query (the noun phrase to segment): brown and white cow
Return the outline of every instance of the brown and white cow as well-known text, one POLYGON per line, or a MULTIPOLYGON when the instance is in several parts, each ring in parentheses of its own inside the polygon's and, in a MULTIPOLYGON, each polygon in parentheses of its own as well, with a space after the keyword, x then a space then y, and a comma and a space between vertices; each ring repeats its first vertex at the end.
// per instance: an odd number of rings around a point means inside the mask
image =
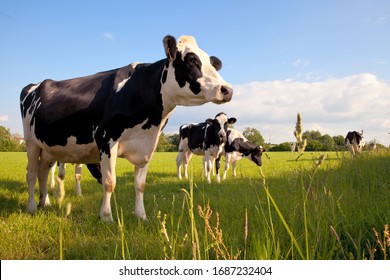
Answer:
POLYGON ((47 179, 50 168, 57 161, 69 163, 80 163, 95 164, 100 162, 104 194, 100 214, 102 220, 113 221, 110 199, 116 185, 116 176, 115 169, 117 157, 124 157, 135 166, 134 186, 135 190, 135 215, 143 219, 147 218, 144 207, 144 194, 147 171, 161 132, 169 117, 177 105, 194 106, 210 102, 221 104, 231 100, 234 90, 217 72, 221 67, 221 61, 217 58, 209 55, 199 48, 194 38, 190 36, 182 36, 178 40, 168 35, 163 40, 165 58, 153 63, 133 63, 123 67, 89 76, 59 81, 45 80, 37 84, 30 84, 23 89, 20 96, 20 104, 28 161, 26 178, 29 192, 27 211, 33 212, 37 210, 34 189, 37 178, 40 186, 39 205, 44 206, 50 203, 47 197, 47 179))

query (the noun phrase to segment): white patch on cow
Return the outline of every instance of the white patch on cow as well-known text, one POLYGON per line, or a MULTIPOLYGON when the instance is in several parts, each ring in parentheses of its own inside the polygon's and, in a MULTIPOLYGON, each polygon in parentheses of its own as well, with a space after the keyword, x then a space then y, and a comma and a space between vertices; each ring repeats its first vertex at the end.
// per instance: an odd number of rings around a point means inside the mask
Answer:
POLYGON ((39 83, 33 86, 29 89, 28 94, 32 93, 33 92, 39 87, 41 83, 39 83))
POLYGON ((118 86, 116 92, 117 93, 121 90, 126 83, 131 77, 127 77, 129 78, 124 79, 122 82, 118 83, 118 86))
MULTIPOLYGON (((131 77, 131 76, 127 78, 126 78, 120 82, 118 83, 116 93, 117 93, 123 88, 126 83, 131 77)), ((130 64, 131 67, 136 68, 137 65, 141 63, 142 62, 134 62, 130 64)))
POLYGON ((31 95, 29 94, 35 94, 35 90, 39 87, 41 83, 39 83, 35 85, 30 88, 27 93, 23 99, 23 101, 22 99, 20 103, 23 104, 24 104, 25 100, 31 95))
POLYGON ((127 159, 136 166, 141 167, 145 166, 151 159, 153 153, 157 145, 158 140, 160 133, 160 127, 153 126, 149 129, 142 129, 142 126, 149 120, 145 120, 144 122, 132 128, 125 129, 118 140, 119 141, 118 154, 119 157, 123 157, 127 159))

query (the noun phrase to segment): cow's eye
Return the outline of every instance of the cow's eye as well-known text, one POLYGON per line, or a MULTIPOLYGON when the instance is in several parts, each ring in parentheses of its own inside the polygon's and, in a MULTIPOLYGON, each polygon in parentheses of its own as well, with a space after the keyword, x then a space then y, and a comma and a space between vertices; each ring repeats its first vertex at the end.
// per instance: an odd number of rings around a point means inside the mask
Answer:
POLYGON ((190 54, 186 59, 186 63, 188 68, 197 67, 195 68, 201 69, 201 63, 199 57, 194 54, 190 54))

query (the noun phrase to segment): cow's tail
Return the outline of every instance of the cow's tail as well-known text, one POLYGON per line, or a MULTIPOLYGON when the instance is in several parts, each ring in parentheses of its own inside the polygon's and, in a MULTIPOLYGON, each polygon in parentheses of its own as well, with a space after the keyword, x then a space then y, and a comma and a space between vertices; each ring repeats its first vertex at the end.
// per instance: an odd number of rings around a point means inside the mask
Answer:
POLYGON ((97 181, 101 184, 102 184, 102 178, 101 167, 99 163, 95 163, 97 164, 87 164, 87 167, 90 172, 97 181))

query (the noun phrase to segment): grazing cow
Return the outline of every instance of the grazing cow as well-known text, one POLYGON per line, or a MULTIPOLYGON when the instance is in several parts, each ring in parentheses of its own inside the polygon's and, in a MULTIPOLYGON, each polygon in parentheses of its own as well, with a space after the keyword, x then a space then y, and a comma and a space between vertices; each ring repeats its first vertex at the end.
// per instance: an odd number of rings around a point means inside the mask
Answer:
POLYGON ((368 149, 372 151, 376 150, 377 146, 376 142, 374 139, 372 142, 371 140, 368 144, 368 149))
MULTIPOLYGON (((81 181, 82 164, 75 164, 75 176, 76 184, 75 191, 77 196, 82 196, 81 181)), ((100 164, 88 164, 87 167, 91 173, 97 180, 101 185, 102 182, 102 177, 100 169, 100 164)), ((59 182, 57 189, 58 192, 62 181, 64 180, 66 172, 65 171, 66 165, 67 164, 58 162, 58 170, 59 168, 57 179, 59 182)), ((53 165, 50 171, 51 173, 51 178, 50 187, 53 189, 55 185, 55 173, 56 165, 53 165)))
POLYGON ((363 129, 360 134, 358 131, 348 132, 345 138, 345 144, 349 151, 353 156, 357 154, 361 153, 363 147, 365 146, 366 142, 363 136, 363 129))
POLYGON ((290 145, 290 149, 292 154, 296 149, 296 143, 295 142, 291 142, 290 145))
POLYGON ((211 170, 215 159, 219 157, 219 154, 223 151, 223 147, 226 141, 227 123, 232 124, 236 122, 236 118, 229 118, 223 113, 218 113, 214 119, 207 119, 205 122, 182 125, 179 130, 180 140, 176 161, 177 167, 177 175, 180 180, 181 178, 181 165, 183 165, 185 178, 188 178, 188 164, 193 154, 200 155, 204 155, 203 160, 203 166, 208 183, 211 183, 211 170))
POLYGON ((199 48, 194 38, 190 36, 181 36, 178 41, 168 34, 163 40, 166 58, 153 63, 133 63, 124 67, 84 77, 60 81, 46 80, 38 84, 30 84, 23 89, 20 96, 20 102, 28 160, 26 177, 29 191, 28 211, 35 212, 37 207, 34 197, 34 186, 38 177, 40 189, 39 206, 50 204, 47 198, 47 181, 49 170, 56 160, 68 163, 100 163, 104 195, 99 218, 109 221, 113 221, 110 199, 116 185, 116 176, 115 169, 117 156, 125 158, 135 166, 134 186, 135 190, 135 216, 146 219, 143 198, 148 167, 162 130, 176 105, 195 106, 210 102, 221 104, 231 100, 233 93, 231 85, 224 81, 217 71, 221 68, 222 64, 218 58, 209 55, 199 48))
POLYGON ((232 164, 233 170, 233 176, 236 177, 236 162, 242 158, 246 158, 254 162, 257 166, 262 166, 262 158, 261 160, 262 153, 266 150, 260 145, 258 146, 249 142, 241 132, 233 128, 228 128, 227 137, 227 141, 224 147, 224 152, 217 158, 216 163, 216 172, 217 180, 220 180, 219 176, 220 162, 221 156, 224 155, 226 160, 225 165, 224 173, 222 179, 225 180, 227 172, 229 168, 229 164, 232 164))

